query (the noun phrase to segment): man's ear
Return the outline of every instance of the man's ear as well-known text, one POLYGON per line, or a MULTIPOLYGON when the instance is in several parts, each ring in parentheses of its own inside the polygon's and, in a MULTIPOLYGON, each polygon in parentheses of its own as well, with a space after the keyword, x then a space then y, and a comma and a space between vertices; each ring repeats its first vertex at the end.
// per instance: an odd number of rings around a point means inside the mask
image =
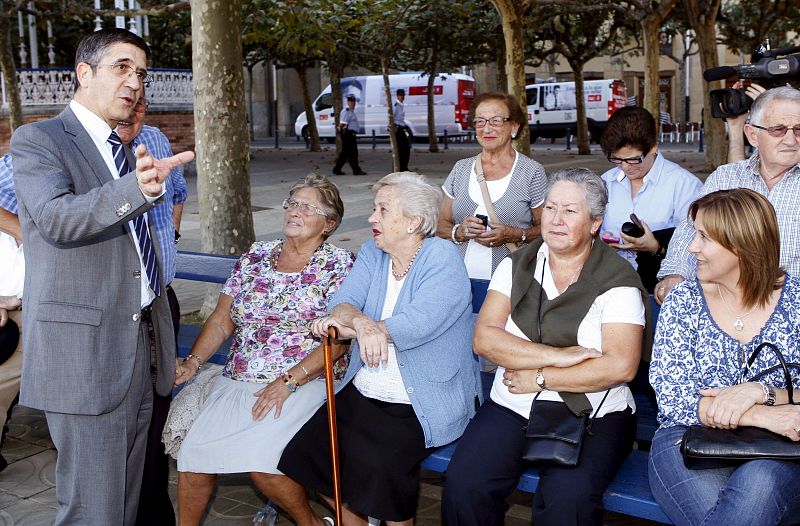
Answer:
POLYGON ((745 135, 751 146, 758 149, 758 130, 748 123, 744 124, 744 131, 745 135))
POLYGON ((76 74, 80 87, 87 88, 89 80, 93 77, 94 73, 91 65, 85 62, 80 62, 76 68, 76 74))

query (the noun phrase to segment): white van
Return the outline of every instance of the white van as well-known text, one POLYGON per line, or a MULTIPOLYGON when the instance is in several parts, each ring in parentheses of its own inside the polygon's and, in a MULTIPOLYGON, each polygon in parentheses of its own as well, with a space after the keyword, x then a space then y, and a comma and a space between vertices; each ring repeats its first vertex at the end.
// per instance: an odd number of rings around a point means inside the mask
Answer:
MULTIPOLYGON (((476 95, 475 82, 472 77, 461 74, 443 74, 439 73, 434 84, 435 127, 437 135, 444 135, 445 129, 450 136, 464 134, 469 127, 469 105, 476 95)), ((372 136, 374 130, 376 137, 387 137, 389 133, 387 106, 383 78, 380 74, 368 76, 346 77, 341 80, 343 101, 342 108, 346 107, 345 98, 352 93, 357 99, 356 110, 360 125, 359 135, 372 136)), ((394 105, 396 89, 405 89, 405 121, 414 136, 428 136, 427 115, 428 75, 416 73, 389 74, 392 99, 390 103, 394 105)), ((331 88, 329 84, 317 98, 313 104, 319 136, 332 142, 335 138, 335 123, 331 88)), ((304 111, 296 118, 295 135, 306 138, 308 132, 306 115, 304 111)))
MULTIPOLYGON (((577 114, 574 82, 559 82, 557 83, 540 83, 526 86, 526 94, 531 143, 539 137, 556 138, 577 134, 577 114)), ((626 87, 623 80, 592 80, 584 82, 584 91, 588 128, 591 141, 598 142, 607 121, 612 113, 626 104, 626 87)))

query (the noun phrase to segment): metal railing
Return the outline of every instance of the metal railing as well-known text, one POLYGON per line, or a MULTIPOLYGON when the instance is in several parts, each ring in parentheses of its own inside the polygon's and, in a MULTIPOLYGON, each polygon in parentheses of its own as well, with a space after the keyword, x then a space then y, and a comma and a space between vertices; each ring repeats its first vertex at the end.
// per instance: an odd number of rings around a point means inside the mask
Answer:
MULTIPOLYGON (((74 70, 67 68, 21 68, 16 71, 21 100, 23 107, 54 105, 65 105, 71 100, 74 90, 74 70)), ((193 104, 192 70, 178 69, 152 69, 153 82, 148 89, 148 98, 151 103, 178 103, 193 104)), ((8 104, 4 81, 0 72, 0 89, 2 97, 0 101, 0 108, 6 109, 8 104)))

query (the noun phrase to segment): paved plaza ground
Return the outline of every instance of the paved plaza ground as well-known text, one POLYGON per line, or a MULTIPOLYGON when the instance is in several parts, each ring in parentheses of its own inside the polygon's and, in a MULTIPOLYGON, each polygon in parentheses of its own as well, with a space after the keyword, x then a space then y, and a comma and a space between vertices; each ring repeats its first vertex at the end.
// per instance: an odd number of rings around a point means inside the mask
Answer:
MULTIPOLYGON (((9 423, 9 432, 2 446, 2 453, 10 464, 0 475, 0 526, 20 525, 33 526, 52 524, 56 507, 54 470, 56 456, 42 412, 17 406, 9 423)), ((259 240, 279 238, 282 222, 281 204, 291 185, 310 170, 329 175, 336 155, 331 147, 323 153, 308 153, 298 143, 290 142, 278 150, 266 144, 254 144, 251 166, 252 202, 256 236, 259 240)), ((391 169, 390 155, 386 144, 380 144, 373 150, 370 144, 362 143, 360 147, 361 165, 368 176, 336 176, 332 179, 339 186, 345 206, 345 220, 330 241, 355 251, 372 233, 367 221, 372 205, 370 186, 391 169)), ((244 475, 223 476, 204 525, 253 525, 252 518, 264 502, 244 475)), ((428 153, 426 145, 415 144, 409 167, 428 176, 435 183, 442 183, 456 160, 479 153, 475 143, 451 145, 447 151, 428 153)), ((590 156, 578 156, 575 149, 567 151, 563 142, 534 145, 533 157, 544 165, 548 172, 570 166, 588 167, 600 173, 610 166, 595 144, 590 156)), ((442 476, 426 472, 416 522, 421 526, 438 526, 441 522, 439 515, 442 476)), ((196 190, 196 177, 189 176, 188 181, 190 197, 185 206, 180 249, 198 251, 202 249, 196 190)), ((684 166, 704 179, 706 175, 704 154, 698 153, 696 144, 665 144, 661 150, 665 157, 684 166)), ((199 309, 206 291, 206 285, 190 282, 175 282, 184 315, 199 309)), ((506 520, 506 526, 530 524, 530 496, 519 492, 512 497, 506 520)), ((608 513, 606 525, 644 525, 652 523, 608 513)), ((174 463, 169 486, 174 498, 176 479, 174 463)), ((290 521, 282 516, 278 524, 289 525, 290 521)))

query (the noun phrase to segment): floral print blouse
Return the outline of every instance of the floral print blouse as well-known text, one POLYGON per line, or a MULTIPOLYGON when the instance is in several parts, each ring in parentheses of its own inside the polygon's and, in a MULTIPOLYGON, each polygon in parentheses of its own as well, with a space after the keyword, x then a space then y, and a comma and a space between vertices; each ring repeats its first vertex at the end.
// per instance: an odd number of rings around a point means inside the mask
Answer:
MULTIPOLYGON (((700 389, 731 386, 739 382, 746 361, 758 345, 764 342, 771 342, 780 349, 787 362, 800 362, 800 279, 788 275, 775 309, 760 332, 750 342, 743 344, 720 329, 710 314, 699 283, 695 280, 683 281, 668 294, 659 314, 649 374, 650 382, 655 391, 658 405, 658 421, 661 427, 700 424, 697 413, 700 389)), ((769 349, 763 349, 744 380, 780 362, 769 349)), ((774 371, 761 380, 777 388, 785 388, 786 383, 782 372, 774 371)), ((794 390, 800 389, 800 376, 790 368, 794 390)))
MULTIPOLYGON (((294 273, 278 272, 275 266, 283 244, 282 240, 256 242, 239 259, 221 292, 232 297, 231 318, 235 326, 231 348, 222 375, 234 380, 263 383, 269 383, 300 361, 322 342, 311 333, 311 321, 326 314, 328 302, 333 293, 339 288, 352 267, 354 259, 353 253, 325 242, 318 248, 302 271, 294 273)), ((342 378, 346 365, 346 354, 335 364, 334 371, 337 378, 342 378)))

